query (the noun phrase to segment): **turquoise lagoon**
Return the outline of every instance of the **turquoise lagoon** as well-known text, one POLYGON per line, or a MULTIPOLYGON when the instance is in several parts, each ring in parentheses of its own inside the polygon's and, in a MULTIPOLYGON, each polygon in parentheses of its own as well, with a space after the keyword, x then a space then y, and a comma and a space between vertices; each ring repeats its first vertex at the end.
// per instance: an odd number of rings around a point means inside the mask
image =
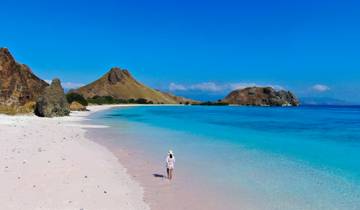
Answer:
POLYGON ((116 141, 115 146, 136 148, 145 151, 147 157, 152 157, 162 165, 168 148, 174 150, 177 159, 176 170, 187 173, 197 183, 205 185, 216 191, 235 208, 244 201, 252 209, 284 209, 288 210, 313 209, 338 209, 351 210, 360 209, 360 107, 315 106, 283 107, 189 106, 140 106, 117 108, 98 113, 91 117, 100 123, 107 125, 120 136, 116 141))

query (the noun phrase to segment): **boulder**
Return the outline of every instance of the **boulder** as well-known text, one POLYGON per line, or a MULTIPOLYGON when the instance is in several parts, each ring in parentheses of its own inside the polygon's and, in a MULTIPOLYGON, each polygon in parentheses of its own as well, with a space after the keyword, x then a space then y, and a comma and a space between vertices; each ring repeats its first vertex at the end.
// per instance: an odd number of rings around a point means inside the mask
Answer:
POLYGON ((61 83, 59 79, 54 79, 49 87, 45 88, 44 92, 37 100, 35 109, 35 113, 37 116, 44 117, 55 117, 68 116, 70 112, 70 110, 69 105, 65 96, 64 91, 61 85, 61 83))
POLYGON ((84 106, 78 102, 74 101, 70 104, 70 110, 73 111, 88 111, 85 106, 84 106))

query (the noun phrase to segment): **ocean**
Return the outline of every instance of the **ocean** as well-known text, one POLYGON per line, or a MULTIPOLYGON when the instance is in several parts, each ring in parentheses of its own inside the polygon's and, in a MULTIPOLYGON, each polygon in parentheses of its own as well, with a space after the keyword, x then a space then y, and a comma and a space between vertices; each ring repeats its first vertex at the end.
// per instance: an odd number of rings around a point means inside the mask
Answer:
POLYGON ((232 209, 262 209, 273 210, 277 209, 296 210, 311 209, 342 210, 360 210, 360 106, 311 106, 289 107, 254 107, 232 106, 136 106, 116 108, 95 114, 91 117, 97 122, 108 126, 116 135, 111 138, 113 147, 127 148, 144 151, 143 158, 151 160, 155 163, 164 164, 166 152, 170 149, 174 151, 176 159, 175 179, 182 176, 191 177, 192 182, 191 186, 199 186, 200 192, 206 185, 206 191, 216 192, 232 209))

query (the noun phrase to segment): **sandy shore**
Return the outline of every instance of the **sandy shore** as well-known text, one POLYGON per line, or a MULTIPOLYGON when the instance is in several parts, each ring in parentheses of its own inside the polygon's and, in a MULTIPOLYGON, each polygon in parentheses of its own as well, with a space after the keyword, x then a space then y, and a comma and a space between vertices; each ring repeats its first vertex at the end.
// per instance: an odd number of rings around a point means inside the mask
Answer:
MULTIPOLYGON (((249 206, 247 201, 236 195, 239 205, 229 202, 228 195, 222 194, 223 190, 208 185, 207 182, 201 181, 202 178, 197 176, 194 177, 192 171, 188 171, 190 167, 186 166, 181 163, 181 157, 177 159, 175 178, 171 181, 165 178, 166 174, 165 167, 165 157, 167 150, 160 154, 148 152, 145 148, 129 142, 138 141, 123 134, 115 126, 107 128, 87 128, 86 136, 90 139, 104 146, 116 156, 121 164, 126 167, 128 172, 134 180, 138 182, 144 189, 144 199, 151 209, 156 210, 184 210, 188 209, 205 210, 212 210, 225 209, 230 210, 244 209, 254 209, 249 206)), ((102 123, 101 121, 91 120, 87 124, 97 124, 102 123)))
POLYGON ((16 209, 23 210, 32 209, 64 210, 76 209, 90 210, 149 209, 148 205, 143 201, 143 188, 129 176, 125 168, 120 164, 115 156, 104 147, 87 139, 85 133, 87 127, 97 127, 97 125, 86 125, 86 116, 94 112, 109 108, 109 106, 95 106, 90 108, 91 112, 75 112, 69 117, 47 119, 33 116, 10 116, 0 115, 0 197, 1 209, 11 210, 16 209))

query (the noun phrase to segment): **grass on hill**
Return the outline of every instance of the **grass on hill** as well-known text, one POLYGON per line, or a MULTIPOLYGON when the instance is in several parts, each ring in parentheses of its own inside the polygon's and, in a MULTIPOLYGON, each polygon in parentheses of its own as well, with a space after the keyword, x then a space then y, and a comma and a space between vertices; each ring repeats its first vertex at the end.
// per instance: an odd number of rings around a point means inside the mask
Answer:
POLYGON ((22 106, 10 106, 0 105, 0 113, 6 114, 9 115, 24 114, 33 113, 35 108, 35 102, 29 102, 22 106))

